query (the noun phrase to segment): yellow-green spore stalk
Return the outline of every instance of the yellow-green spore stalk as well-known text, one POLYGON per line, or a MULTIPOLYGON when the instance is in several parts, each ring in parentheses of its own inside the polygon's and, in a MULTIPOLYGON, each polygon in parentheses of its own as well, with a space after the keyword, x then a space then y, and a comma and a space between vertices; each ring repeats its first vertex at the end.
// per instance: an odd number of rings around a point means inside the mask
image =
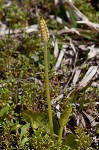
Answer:
POLYGON ((45 83, 46 95, 48 106, 48 112, 49 118, 50 132, 52 136, 53 134, 53 126, 52 111, 51 107, 50 92, 49 80, 48 73, 48 62, 47 53, 48 55, 47 50, 47 46, 49 37, 49 33, 46 23, 44 19, 41 19, 40 23, 40 27, 42 39, 44 43, 44 59, 45 63, 44 61, 45 65, 45 83))
POLYGON ((40 24, 41 34, 43 42, 44 41, 48 41, 49 37, 49 33, 48 28, 44 19, 41 19, 40 24))

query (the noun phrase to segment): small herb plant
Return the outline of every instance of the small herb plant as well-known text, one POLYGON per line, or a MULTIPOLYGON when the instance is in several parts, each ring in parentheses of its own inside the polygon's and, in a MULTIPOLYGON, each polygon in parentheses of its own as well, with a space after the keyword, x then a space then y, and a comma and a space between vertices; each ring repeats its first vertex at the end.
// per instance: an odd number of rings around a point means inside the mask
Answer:
POLYGON ((44 19, 43 18, 40 22, 41 33, 42 39, 44 43, 44 54, 45 68, 45 85, 46 95, 48 106, 48 113, 49 117, 50 129, 51 135, 53 135, 53 126, 52 111, 51 107, 50 92, 49 77, 48 76, 48 58, 47 53, 48 55, 47 50, 47 46, 49 37, 49 33, 46 23, 44 19))

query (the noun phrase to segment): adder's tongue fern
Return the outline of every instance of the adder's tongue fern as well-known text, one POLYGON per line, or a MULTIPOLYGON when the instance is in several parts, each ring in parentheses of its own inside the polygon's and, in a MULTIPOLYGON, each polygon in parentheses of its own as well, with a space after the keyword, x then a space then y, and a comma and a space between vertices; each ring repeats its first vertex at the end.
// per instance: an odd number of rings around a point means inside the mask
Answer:
POLYGON ((51 107, 50 94, 49 82, 48 71, 48 66, 47 51, 47 45, 49 37, 49 33, 48 28, 44 19, 41 19, 40 23, 40 27, 42 39, 44 43, 44 54, 45 68, 45 83, 46 95, 48 106, 48 112, 49 118, 50 132, 52 136, 53 134, 53 126, 52 111, 51 107))

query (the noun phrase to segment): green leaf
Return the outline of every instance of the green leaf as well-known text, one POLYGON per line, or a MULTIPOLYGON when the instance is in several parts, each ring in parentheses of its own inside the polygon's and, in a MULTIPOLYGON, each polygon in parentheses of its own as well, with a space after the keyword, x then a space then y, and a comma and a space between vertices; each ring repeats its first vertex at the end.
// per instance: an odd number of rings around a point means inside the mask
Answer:
POLYGON ((40 70, 44 70, 44 65, 40 63, 38 63, 40 70))
POLYGON ((85 92, 82 93, 82 98, 80 100, 80 110, 84 109, 83 108, 83 107, 85 100, 85 92))
POLYGON ((23 147, 25 143, 28 142, 29 138, 23 138, 21 142, 21 144, 23 147))
POLYGON ((66 10, 67 10, 70 16, 71 25, 74 27, 76 27, 77 24, 76 21, 77 20, 75 12, 71 7, 71 6, 67 4, 66 6, 66 10))
POLYGON ((33 112, 30 110, 26 110, 22 112, 22 116, 26 119, 26 121, 30 123, 33 129, 37 129, 42 127, 42 129, 49 130, 49 124, 48 115, 44 113, 37 112, 33 112))
POLYGON ((0 122, 3 121, 7 114, 9 110, 10 109, 6 106, 0 110, 0 122))
POLYGON ((90 32, 89 33, 85 31, 82 31, 80 32, 83 37, 87 39, 91 39, 90 40, 92 39, 92 35, 95 34, 90 32))
POLYGON ((72 106, 70 106, 66 108, 63 112, 61 116, 59 121, 60 125, 61 126, 65 126, 68 122, 70 116, 72 112, 72 106))
POLYGON ((72 150, 77 150, 78 149, 78 145, 76 139, 76 135, 72 134, 68 134, 70 135, 67 135, 65 140, 63 140, 62 144, 65 145, 66 145, 70 147, 71 147, 72 150))
POLYGON ((54 133, 58 135, 59 131, 59 124, 57 120, 56 121, 55 117, 53 117, 53 127, 54 133))
POLYGON ((21 136, 20 134, 21 138, 26 135, 30 126, 30 123, 26 123, 28 124, 23 125, 21 129, 21 136))
MULTIPOLYGON (((33 127, 33 130, 37 129, 41 129, 43 131, 49 132, 50 130, 49 125, 49 121, 48 114, 37 112, 33 112, 30 110, 24 110, 22 113, 22 115, 29 124, 30 122, 32 129, 33 127)), ((58 134, 59 130, 59 128, 58 121, 53 117, 54 131, 55 134, 58 134)))
POLYGON ((71 103, 75 103, 77 99, 79 92, 79 91, 75 89, 72 93, 71 96, 71 103))
POLYGON ((38 62, 39 60, 39 56, 36 54, 31 54, 30 56, 32 60, 33 58, 35 62, 38 62))

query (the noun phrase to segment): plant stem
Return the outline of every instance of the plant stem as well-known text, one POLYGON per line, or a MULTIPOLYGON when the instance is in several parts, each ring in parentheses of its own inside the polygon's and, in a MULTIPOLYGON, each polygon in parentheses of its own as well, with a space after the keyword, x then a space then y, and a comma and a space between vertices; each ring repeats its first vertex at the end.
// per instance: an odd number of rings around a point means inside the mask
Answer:
POLYGON ((63 127, 64 126, 60 126, 59 134, 58 143, 60 143, 62 139, 63 127))
POLYGON ((47 42, 48 44, 47 40, 44 40, 44 54, 45 68, 45 83, 46 95, 48 106, 48 113, 49 117, 50 131, 51 135, 53 135, 53 125, 52 112, 51 106, 50 95, 49 81, 48 72, 48 64, 47 51, 47 42))

